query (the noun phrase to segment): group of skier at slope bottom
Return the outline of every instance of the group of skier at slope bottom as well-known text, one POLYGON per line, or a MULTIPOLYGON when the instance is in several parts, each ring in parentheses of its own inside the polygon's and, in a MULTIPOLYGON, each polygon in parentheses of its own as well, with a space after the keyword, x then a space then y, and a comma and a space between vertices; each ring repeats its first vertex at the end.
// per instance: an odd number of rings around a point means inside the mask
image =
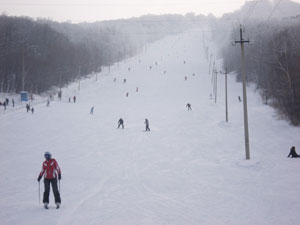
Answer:
MULTIPOLYGON (((118 128, 122 127, 123 130, 124 128, 124 121, 121 117, 118 121, 118 128)), ((149 124, 148 118, 147 120, 146 118, 144 123, 146 126, 145 131, 150 131, 149 124)))

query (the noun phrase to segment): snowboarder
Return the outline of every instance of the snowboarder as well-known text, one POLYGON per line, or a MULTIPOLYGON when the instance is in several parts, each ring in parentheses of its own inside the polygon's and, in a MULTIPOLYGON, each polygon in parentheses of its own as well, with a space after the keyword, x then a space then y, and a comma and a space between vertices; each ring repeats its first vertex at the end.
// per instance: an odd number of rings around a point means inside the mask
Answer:
POLYGON ((286 157, 290 157, 291 156, 293 158, 300 158, 300 155, 297 154, 295 150, 295 146, 292 146, 290 150, 290 152, 288 156, 286 157))
POLYGON ((188 110, 188 111, 192 110, 190 102, 189 104, 188 102, 186 106, 188 110))
POLYGON ((56 207, 57 209, 60 207, 61 201, 60 195, 57 184, 57 177, 59 181, 60 179, 61 181, 61 171, 56 160, 52 157, 50 152, 45 152, 44 156, 45 160, 42 165, 42 169, 38 177, 38 183, 44 175, 44 191, 43 200, 44 206, 47 210, 48 208, 49 201, 50 187, 50 183, 52 186, 52 188, 55 200, 56 207))
POLYGON ((73 102, 76 103, 76 96, 73 96, 73 102))
POLYGON ((122 118, 120 118, 118 122, 118 127, 119 129, 121 125, 123 130, 124 128, 124 122, 122 118))
POLYGON ((94 110, 94 106, 93 105, 90 111, 90 114, 93 114, 94 110))
POLYGON ((149 124, 149 123, 148 119, 145 119, 145 122, 144 122, 146 126, 145 132, 146 131, 150 131, 149 124))

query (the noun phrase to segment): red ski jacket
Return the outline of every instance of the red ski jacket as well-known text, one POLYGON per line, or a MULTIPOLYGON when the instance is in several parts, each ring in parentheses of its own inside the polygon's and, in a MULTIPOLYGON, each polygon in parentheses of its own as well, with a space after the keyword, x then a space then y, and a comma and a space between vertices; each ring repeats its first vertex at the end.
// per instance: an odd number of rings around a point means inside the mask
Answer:
POLYGON ((58 165, 58 164, 55 159, 51 159, 49 160, 45 160, 42 165, 42 169, 39 176, 42 177, 44 174, 44 178, 47 179, 52 179, 57 177, 57 174, 61 174, 61 171, 58 165))

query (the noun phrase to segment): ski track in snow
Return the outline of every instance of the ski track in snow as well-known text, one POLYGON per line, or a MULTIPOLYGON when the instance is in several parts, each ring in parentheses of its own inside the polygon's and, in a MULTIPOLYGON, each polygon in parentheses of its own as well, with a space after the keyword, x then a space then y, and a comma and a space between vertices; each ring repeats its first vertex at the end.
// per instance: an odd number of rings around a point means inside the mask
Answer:
MULTIPOLYGON (((105 225, 251 225, 298 225, 300 220, 297 215, 300 207, 300 184, 297 174, 300 168, 300 160, 286 158, 292 144, 300 151, 300 128, 290 127, 286 121, 277 120, 273 109, 263 104, 252 85, 248 85, 248 105, 251 160, 245 161, 243 118, 242 103, 238 102, 237 96, 242 94, 242 84, 236 83, 233 75, 228 76, 229 123, 225 123, 224 94, 224 76, 218 75, 218 98, 217 105, 209 96, 212 92, 211 77, 208 73, 209 62, 205 59, 200 32, 169 37, 148 45, 141 54, 112 66, 110 72, 104 71, 98 75, 98 82, 93 74, 81 81, 81 91, 77 90, 78 83, 74 83, 63 89, 63 99, 52 101, 50 107, 46 107, 46 98, 38 96, 34 102, 35 114, 25 113, 25 106, 18 102, 15 109, 9 109, 0 113, 1 152, 0 179, 0 225, 66 224, 105 225), (38 202, 38 184, 36 179, 41 168, 44 151, 51 151, 62 169, 61 191, 62 203, 60 210, 54 209, 53 196, 50 192, 50 210, 44 210, 38 202), (125 122, 125 129, 117 129, 117 121, 121 116, 125 122), (149 118, 151 132, 145 132, 144 118, 149 118), (68 103, 68 98, 77 95, 77 103, 68 103), (188 101, 192 104, 192 111, 187 111, 185 106, 188 101), (89 114, 91 106, 95 106, 94 115, 89 114), (127 82, 123 83, 125 77, 127 82)), ((212 43, 209 47, 215 56, 216 50, 212 43)), ((218 59, 216 63, 219 70, 223 60, 218 59)), ((44 185, 41 181, 41 200, 44 185)))

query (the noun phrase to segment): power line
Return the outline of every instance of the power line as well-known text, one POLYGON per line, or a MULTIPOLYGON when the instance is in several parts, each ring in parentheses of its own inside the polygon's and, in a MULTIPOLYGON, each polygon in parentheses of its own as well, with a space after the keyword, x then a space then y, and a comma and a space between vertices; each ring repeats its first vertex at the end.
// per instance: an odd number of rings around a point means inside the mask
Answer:
POLYGON ((268 21, 271 17, 278 7, 282 0, 279 0, 276 5, 271 12, 266 21, 268 21))
POLYGON ((260 1, 254 1, 251 3, 253 3, 249 8, 248 13, 246 14, 249 14, 245 17, 244 21, 244 25, 250 17, 253 12, 255 8, 258 3, 258 2, 262 2, 260 1))

